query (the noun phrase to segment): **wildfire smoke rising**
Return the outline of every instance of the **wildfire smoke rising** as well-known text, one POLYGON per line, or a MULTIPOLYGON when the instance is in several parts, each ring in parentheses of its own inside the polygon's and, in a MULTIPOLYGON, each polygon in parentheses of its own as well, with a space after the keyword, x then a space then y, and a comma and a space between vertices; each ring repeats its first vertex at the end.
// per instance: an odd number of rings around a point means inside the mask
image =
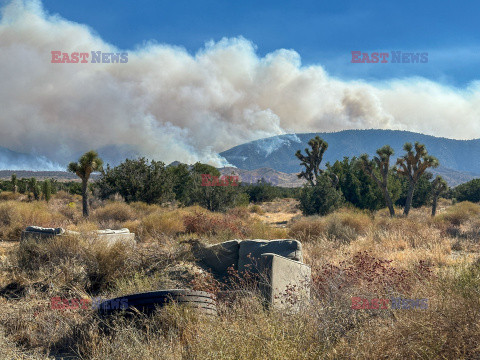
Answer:
MULTIPOLYGON (((372 128, 389 129, 404 129, 439 136, 462 139, 480 137, 480 82, 475 82, 465 89, 450 88, 422 78, 413 78, 374 83, 343 81, 329 76, 321 66, 302 66, 299 54, 292 50, 281 49, 262 57, 257 56, 254 44, 241 37, 209 42, 195 54, 189 54, 185 49, 164 44, 149 43, 135 50, 120 50, 105 42, 87 26, 45 13, 40 2, 14 0, 3 6, 0 24, 0 146, 19 152, 33 153, 63 164, 84 151, 114 145, 128 145, 144 155, 167 163, 176 160, 189 163, 200 161, 219 166, 227 163, 216 154, 238 144, 264 137, 293 132, 309 132, 372 128), (65 64, 51 63, 51 51, 69 52, 128 52, 128 63, 102 64, 65 64)), ((351 54, 346 53, 346 62, 351 54)))

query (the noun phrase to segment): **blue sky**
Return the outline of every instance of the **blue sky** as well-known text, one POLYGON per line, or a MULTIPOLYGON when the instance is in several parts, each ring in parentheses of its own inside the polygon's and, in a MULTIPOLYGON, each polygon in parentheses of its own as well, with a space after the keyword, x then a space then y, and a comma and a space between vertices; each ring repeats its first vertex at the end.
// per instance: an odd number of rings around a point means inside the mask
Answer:
POLYGON ((132 49, 148 40, 184 47, 193 54, 209 40, 217 41, 224 37, 242 36, 256 44, 258 54, 262 56, 279 48, 293 49, 301 55, 303 65, 320 64, 332 75, 345 79, 362 79, 371 81, 412 76, 421 76, 440 83, 463 88, 473 80, 479 79, 480 51, 480 34, 478 20, 480 2, 468 1, 459 2, 447 1, 243 1, 164 1, 160 0, 114 1, 101 1, 85 0, 80 2, 43 0, 44 7, 50 13, 57 13, 69 20, 89 25, 106 41, 124 49, 132 49), (356 64, 350 63, 352 50, 369 52, 398 50, 429 53, 429 62, 425 64, 356 64))

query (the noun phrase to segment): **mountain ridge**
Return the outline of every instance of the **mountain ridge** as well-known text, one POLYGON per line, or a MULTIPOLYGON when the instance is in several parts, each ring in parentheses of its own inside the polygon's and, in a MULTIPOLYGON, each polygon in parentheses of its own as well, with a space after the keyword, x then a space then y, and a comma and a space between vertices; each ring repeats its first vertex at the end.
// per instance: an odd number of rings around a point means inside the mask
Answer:
POLYGON ((480 158, 480 139, 462 140, 457 140, 400 130, 385 130, 371 129, 369 130, 344 130, 336 132, 285 134, 257 140, 236 146, 220 153, 230 164, 243 169, 252 170, 264 167, 269 167, 282 172, 293 173, 301 171, 300 163, 295 156, 295 151, 307 149, 309 140, 317 135, 324 139, 329 145, 322 163, 324 167, 327 162, 332 163, 337 160, 341 160, 346 156, 350 157, 359 156, 364 153, 373 156, 378 148, 388 144, 394 149, 393 160, 403 154, 403 143, 418 141, 425 144, 429 154, 437 157, 443 169, 464 173, 475 177, 480 175, 480 158))

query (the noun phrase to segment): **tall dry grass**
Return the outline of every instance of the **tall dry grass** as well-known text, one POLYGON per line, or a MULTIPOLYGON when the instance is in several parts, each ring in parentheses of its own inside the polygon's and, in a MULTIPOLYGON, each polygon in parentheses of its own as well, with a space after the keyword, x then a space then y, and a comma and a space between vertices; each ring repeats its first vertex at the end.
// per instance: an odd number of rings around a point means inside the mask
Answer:
POLYGON ((298 217, 284 228, 270 226, 255 220, 256 214, 244 209, 234 209, 225 214, 214 214, 198 207, 171 209, 139 203, 112 202, 99 204, 88 221, 81 218, 81 205, 78 198, 60 194, 49 203, 14 200, 0 201, 0 236, 5 240, 17 240, 20 232, 26 225, 61 226, 83 232, 104 227, 127 227, 137 234, 137 248, 122 245, 106 247, 87 237, 67 237, 41 242, 10 243, 14 246, 0 253, 0 352, 5 358, 43 359, 68 356, 79 359, 314 359, 480 359, 480 270, 479 254, 480 204, 460 203, 443 208, 438 217, 431 219, 429 208, 413 209, 409 217, 390 218, 384 210, 371 214, 345 208, 325 217, 298 217), (110 297, 165 288, 209 286, 209 274, 195 263, 188 246, 190 240, 214 243, 235 238, 295 238, 303 242, 305 260, 313 269, 311 305, 296 314, 265 310, 256 294, 219 304, 219 317, 205 317, 184 308, 173 306, 162 309, 151 317, 115 318, 106 323, 91 310, 57 310, 50 307, 50 297, 75 298, 110 297), (393 296, 416 299, 428 298, 428 309, 384 309, 356 310, 351 308, 351 297, 388 298, 393 296))

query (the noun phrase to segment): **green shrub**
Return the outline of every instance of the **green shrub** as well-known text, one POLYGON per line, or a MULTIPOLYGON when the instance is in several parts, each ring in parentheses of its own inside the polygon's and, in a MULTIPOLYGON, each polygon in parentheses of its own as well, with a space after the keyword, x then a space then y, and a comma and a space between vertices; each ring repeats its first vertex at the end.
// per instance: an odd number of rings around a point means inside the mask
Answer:
POLYGON ((331 179, 328 175, 323 175, 318 177, 318 183, 314 186, 305 185, 301 192, 299 200, 300 202, 300 208, 304 215, 326 215, 338 209, 344 202, 342 193, 333 186, 331 179))

